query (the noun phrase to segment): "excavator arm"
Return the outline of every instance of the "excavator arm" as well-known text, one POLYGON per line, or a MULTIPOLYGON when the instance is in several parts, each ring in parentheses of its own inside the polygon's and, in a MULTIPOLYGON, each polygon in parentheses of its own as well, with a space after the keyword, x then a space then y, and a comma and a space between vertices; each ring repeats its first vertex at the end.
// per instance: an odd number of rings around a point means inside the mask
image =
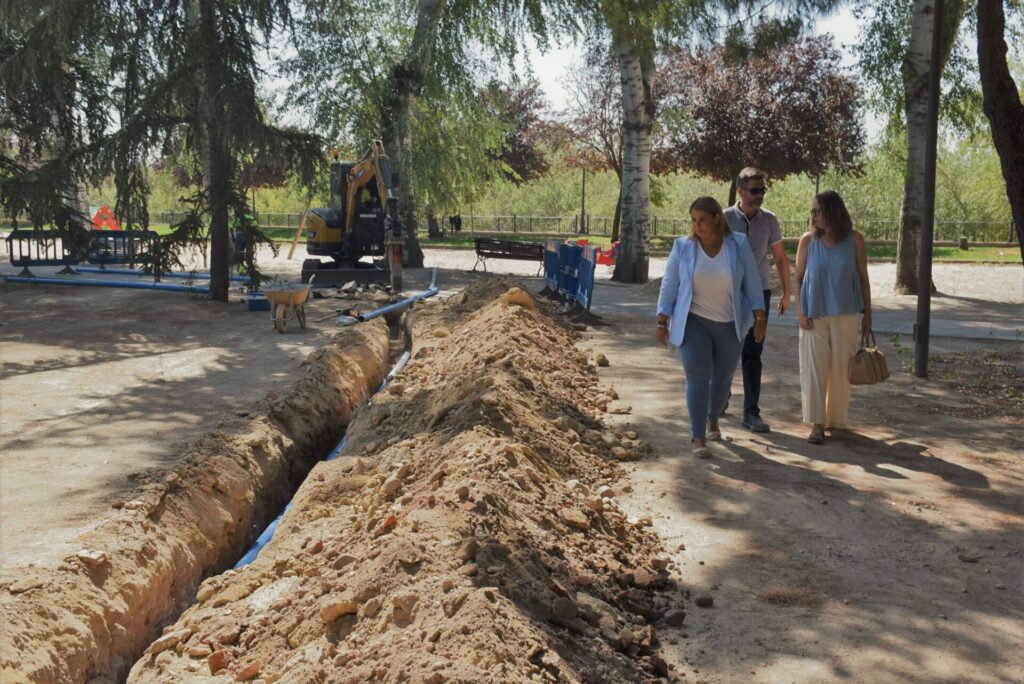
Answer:
POLYGON ((355 162, 340 162, 336 150, 331 172, 331 199, 329 208, 311 210, 307 227, 307 250, 310 255, 331 257, 332 261, 326 263, 316 259, 307 259, 303 266, 303 281, 307 282, 313 271, 318 273, 317 283, 323 283, 347 277, 348 271, 366 267, 358 262, 363 256, 386 257, 390 266, 392 284, 401 287, 401 224, 398 218, 396 186, 398 181, 393 175, 382 141, 376 139, 362 158, 355 162))

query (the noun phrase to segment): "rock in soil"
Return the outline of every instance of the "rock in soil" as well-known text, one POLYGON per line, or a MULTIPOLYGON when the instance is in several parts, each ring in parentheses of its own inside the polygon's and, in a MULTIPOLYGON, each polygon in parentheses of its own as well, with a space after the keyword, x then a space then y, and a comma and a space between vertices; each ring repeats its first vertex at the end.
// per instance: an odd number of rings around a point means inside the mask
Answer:
POLYGON ((712 607, 714 602, 713 596, 707 592, 698 592, 694 597, 694 603, 699 607, 705 608, 712 607))

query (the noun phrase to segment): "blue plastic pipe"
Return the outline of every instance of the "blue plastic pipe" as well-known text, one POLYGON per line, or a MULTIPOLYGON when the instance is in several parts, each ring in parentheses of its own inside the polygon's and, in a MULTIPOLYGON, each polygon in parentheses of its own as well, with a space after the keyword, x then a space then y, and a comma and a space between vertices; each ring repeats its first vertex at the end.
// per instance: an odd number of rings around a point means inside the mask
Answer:
POLYGON ((356 317, 358 321, 363 322, 394 312, 402 310, 409 307, 415 302, 435 295, 440 291, 436 285, 437 268, 433 267, 431 281, 428 289, 408 298, 373 311, 360 315, 356 317))
MULTIPOLYGON (((118 275, 153 275, 140 269, 106 268, 86 266, 74 266, 75 270, 85 273, 102 273, 118 275)), ((194 279, 207 280, 211 277, 208 272, 169 272, 163 272, 162 277, 186 279, 194 279)), ((246 276, 232 274, 229 277, 232 282, 249 282, 250 278, 246 276)))
POLYGON ((134 289, 143 289, 204 294, 209 294, 209 287, 188 285, 173 285, 161 283, 146 283, 127 281, 115 281, 88 279, 78 280, 59 278, 31 277, 17 276, 4 276, 7 282, 80 286, 103 287, 134 289))
MULTIPOLYGON (((290 500, 284 509, 267 527, 252 546, 235 565, 234 570, 251 563, 273 536, 283 516, 293 506, 290 500)), ((387 387, 388 381, 404 368, 410 358, 410 352, 406 351, 398 360, 374 394, 378 393, 387 387)), ((325 458, 324 461, 331 461, 337 458, 343 450, 347 443, 347 434, 339 442, 325 458)))
MULTIPOLYGON (((256 558, 261 550, 272 538, 283 516, 293 506, 290 500, 281 513, 274 519, 257 539, 253 545, 240 559, 233 568, 237 569, 249 564, 256 558)), ((433 268, 429 289, 410 298, 367 314, 365 318, 360 316, 359 320, 368 320, 383 315, 389 311, 407 307, 415 301, 437 294, 438 290, 436 284, 437 268, 433 268)), ((385 389, 389 381, 404 368, 410 358, 410 352, 406 351, 399 358, 392 370, 386 375, 378 389, 374 393, 374 395, 385 389)), ((347 434, 339 442, 323 460, 332 461, 338 457, 347 443, 347 434)))

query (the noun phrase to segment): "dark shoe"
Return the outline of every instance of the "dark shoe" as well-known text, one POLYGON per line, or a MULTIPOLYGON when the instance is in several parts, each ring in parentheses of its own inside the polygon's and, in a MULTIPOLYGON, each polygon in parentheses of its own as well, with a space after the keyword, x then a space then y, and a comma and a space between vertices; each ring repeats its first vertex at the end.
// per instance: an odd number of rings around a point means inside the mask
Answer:
POLYGON ((824 431, 822 427, 815 426, 812 430, 807 439, 809 443, 816 444, 823 444, 825 436, 824 431))
POLYGON ((769 432, 770 428, 767 423, 764 422, 758 414, 747 413, 742 421, 743 426, 754 432, 761 433, 769 432))

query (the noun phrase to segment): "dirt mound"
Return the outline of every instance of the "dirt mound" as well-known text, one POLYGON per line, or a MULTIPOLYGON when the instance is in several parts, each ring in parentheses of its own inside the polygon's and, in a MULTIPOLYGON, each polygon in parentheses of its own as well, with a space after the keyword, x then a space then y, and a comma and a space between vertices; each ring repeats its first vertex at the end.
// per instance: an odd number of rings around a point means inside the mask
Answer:
POLYGON ((337 341, 311 354, 304 364, 303 376, 285 396, 270 395, 247 410, 226 419, 216 429, 191 443, 173 471, 153 474, 132 499, 122 503, 116 516, 80 538, 83 550, 54 569, 25 568, 18 580, 0 585, 0 678, 4 681, 66 682, 105 677, 118 680, 157 634, 161 625, 192 601, 197 583, 205 575, 231 565, 252 539, 254 529, 261 529, 283 504, 314 462, 335 444, 350 413, 381 380, 388 352, 388 326, 381 320, 339 335, 337 341))
POLYGON ((444 303, 419 309, 406 321, 415 341, 412 362, 349 426, 346 450, 338 460, 318 464, 298 492, 276 535, 251 566, 208 579, 199 589, 197 601, 132 670, 131 682, 173 682, 217 674, 216 680, 383 682, 577 681, 639 681, 667 674, 652 623, 666 614, 681 621, 683 593, 671 583, 649 520, 628 520, 614 501, 622 471, 617 461, 638 458, 648 450, 634 435, 608 431, 598 419, 610 396, 599 388, 590 354, 574 348, 574 333, 543 314, 544 305, 489 279, 444 303))

